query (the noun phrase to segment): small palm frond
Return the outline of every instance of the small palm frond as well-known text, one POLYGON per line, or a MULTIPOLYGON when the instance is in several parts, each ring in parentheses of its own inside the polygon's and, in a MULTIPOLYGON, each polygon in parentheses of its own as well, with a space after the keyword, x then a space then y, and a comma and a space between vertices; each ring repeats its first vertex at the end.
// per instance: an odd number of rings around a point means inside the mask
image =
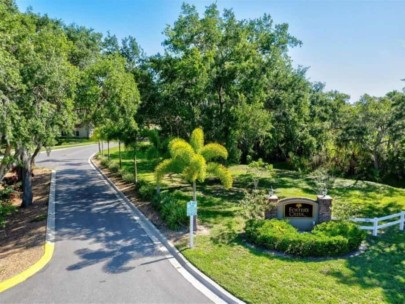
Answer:
POLYGON ((193 148, 195 152, 199 154, 201 150, 204 146, 204 134, 202 129, 200 128, 196 128, 192 133, 190 139, 190 143, 193 148))
POLYGON ((231 188, 233 183, 233 179, 231 173, 227 168, 220 164, 212 162, 208 164, 208 166, 207 171, 215 176, 219 178, 224 187, 227 189, 231 188))
POLYGON ((171 172, 174 173, 182 173, 184 179, 190 182, 194 183, 197 180, 203 183, 208 172, 219 178, 224 187, 228 189, 232 186, 233 180, 230 171, 224 166, 218 163, 210 163, 210 160, 216 159, 218 158, 227 159, 228 155, 226 148, 219 144, 215 143, 211 143, 204 146, 204 134, 202 129, 198 128, 193 131, 191 136, 190 143, 180 138, 176 138, 170 141, 168 146, 171 157, 170 159, 165 160, 156 167, 155 172, 156 181, 159 185, 164 175, 171 172))
POLYGON ((219 144, 215 143, 211 143, 206 145, 202 148, 201 153, 206 160, 207 161, 218 158, 227 159, 228 155, 228 153, 225 147, 219 144))
POLYGON ((189 165, 183 172, 185 179, 191 182, 192 182, 198 179, 201 183, 205 180, 207 168, 207 165, 205 160, 204 157, 198 154, 195 154, 191 161, 189 165))
POLYGON ((180 173, 182 169, 182 167, 173 159, 167 159, 159 163, 155 169, 155 176, 157 184, 160 184, 161 180, 163 179, 164 175, 172 172, 173 173, 180 173))
POLYGON ((195 153, 191 145, 184 140, 180 138, 175 138, 169 142, 169 152, 173 159, 177 159, 185 164, 188 164, 191 160, 195 154, 195 153))

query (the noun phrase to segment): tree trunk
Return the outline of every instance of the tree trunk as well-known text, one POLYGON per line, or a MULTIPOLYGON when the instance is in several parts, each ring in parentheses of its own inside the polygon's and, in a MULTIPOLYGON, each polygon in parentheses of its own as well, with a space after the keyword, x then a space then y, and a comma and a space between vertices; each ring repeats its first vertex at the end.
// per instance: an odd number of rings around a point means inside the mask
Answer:
POLYGON ((23 198, 21 206, 25 208, 31 206, 32 204, 33 196, 32 192, 31 167, 31 160, 28 152, 26 148, 22 148, 21 151, 21 158, 22 164, 21 168, 22 178, 23 198))
POLYGON ((134 178, 136 185, 138 182, 138 176, 137 163, 137 159, 136 146, 134 149, 134 178))
MULTIPOLYGON (((196 181, 193 181, 193 201, 196 202, 197 202, 196 193, 196 181)), ((197 230, 197 215, 193 216, 193 231, 196 232, 197 230)))
POLYGON ((30 165, 30 166, 32 169, 35 165, 35 159, 38 154, 40 151, 42 146, 41 145, 37 145, 37 146, 31 158, 30 165))
POLYGON ((98 144, 98 148, 100 154, 101 152, 101 144, 99 139, 98 144))
POLYGON ((4 156, 0 163, 0 181, 1 181, 9 169, 11 164, 8 161, 8 159, 11 153, 11 145, 9 144, 7 144, 4 154, 4 156))
POLYGON ((108 157, 108 160, 110 160, 110 152, 109 141, 107 141, 108 157))
POLYGON ((121 151, 121 142, 119 139, 119 164, 120 170, 122 168, 122 164, 121 151))
POLYGON ((373 157, 374 165, 374 169, 377 171, 379 171, 380 167, 379 165, 378 154, 378 150, 375 148, 373 151, 373 157))

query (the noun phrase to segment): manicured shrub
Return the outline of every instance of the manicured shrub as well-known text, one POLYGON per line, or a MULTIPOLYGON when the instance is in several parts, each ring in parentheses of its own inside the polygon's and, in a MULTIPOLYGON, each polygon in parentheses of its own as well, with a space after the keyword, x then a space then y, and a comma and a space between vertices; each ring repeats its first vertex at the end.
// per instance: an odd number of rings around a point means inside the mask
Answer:
POLYGON ((109 166, 111 162, 111 161, 104 157, 102 157, 100 163, 103 167, 109 167, 109 166))
POLYGON ((253 220, 247 221, 245 230, 247 239, 251 242, 269 249, 273 249, 293 255, 304 257, 312 256, 317 257, 341 255, 357 249, 365 237, 365 233, 358 228, 354 223, 346 222, 328 222, 317 226, 312 233, 305 232, 301 233, 288 223, 277 219, 270 220, 253 220))
POLYGON ((124 182, 129 183, 133 183, 135 181, 134 176, 132 173, 126 172, 124 170, 120 170, 121 177, 124 182))
POLYGON ((119 171, 119 164, 115 162, 111 161, 108 166, 109 170, 114 173, 120 172, 119 171))
POLYGON ((355 223, 347 221, 332 221, 328 222, 325 222, 316 226, 313 231, 313 233, 318 235, 323 234, 330 236, 339 236, 339 235, 343 236, 348 239, 348 244, 349 250, 354 250, 358 249, 361 243, 366 237, 366 231, 360 229, 355 223))
POLYGON ((170 193, 163 195, 160 204, 161 208, 160 209, 160 213, 162 218, 170 229, 177 230, 183 226, 187 225, 188 219, 186 212, 186 201, 178 198, 178 194, 176 190, 174 193, 170 193))
POLYGON ((156 186, 151 183, 141 180, 139 180, 137 186, 138 190, 138 194, 141 199, 147 201, 152 201, 154 197, 156 194, 156 186))

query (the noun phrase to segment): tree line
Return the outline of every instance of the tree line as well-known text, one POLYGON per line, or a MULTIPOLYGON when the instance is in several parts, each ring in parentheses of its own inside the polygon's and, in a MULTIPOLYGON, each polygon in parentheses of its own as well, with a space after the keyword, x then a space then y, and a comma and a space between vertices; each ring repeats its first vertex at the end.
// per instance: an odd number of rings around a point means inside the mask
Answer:
POLYGON ((65 24, 61 21, 31 12, 21 13, 12 0, 0 0, 0 151, 3 156, 0 165, 0 181, 12 164, 16 164, 24 189, 23 205, 28 207, 32 203, 31 172, 35 158, 42 148, 51 148, 62 131, 69 134, 78 123, 93 125, 97 138, 107 141, 117 139, 134 148, 142 129, 159 130, 152 133, 152 142, 163 142, 167 138, 179 137, 188 138, 193 129, 202 128, 208 141, 214 141, 224 145, 229 152, 228 163, 247 163, 260 158, 268 162, 283 162, 296 169, 308 172, 322 166, 337 175, 376 180, 405 181, 405 93, 396 91, 390 92, 383 97, 363 96, 356 102, 350 104, 348 95, 337 91, 326 91, 323 83, 309 81, 304 67, 295 67, 289 55, 290 48, 301 46, 301 41, 290 34, 287 23, 275 24, 270 15, 250 20, 238 20, 232 10, 219 11, 215 4, 209 5, 201 15, 193 5, 183 4, 178 20, 164 29, 164 52, 147 57, 133 36, 127 37, 119 41, 115 35, 103 35, 83 26, 65 24))
POLYGON ((301 41, 290 34, 286 23, 276 25, 270 15, 250 20, 237 20, 232 10, 225 10, 221 13, 215 4, 208 6, 201 16, 194 6, 184 4, 179 17, 174 24, 165 28, 164 53, 148 57, 139 68, 148 73, 150 81, 141 86, 142 103, 138 112, 139 118, 146 124, 160 126, 162 135, 187 137, 190 131, 197 127, 202 127, 208 140, 218 141, 229 150, 229 161, 236 163, 247 163, 260 158, 268 162, 288 163, 292 168, 304 171, 311 171, 323 166, 336 176, 348 176, 360 179, 382 180, 391 182, 404 181, 405 157, 405 93, 397 91, 389 92, 383 97, 375 97, 365 94, 358 101, 350 102, 350 96, 335 90, 326 92, 324 83, 310 81, 306 76, 306 68, 294 66, 289 54, 290 48, 301 46, 301 41))

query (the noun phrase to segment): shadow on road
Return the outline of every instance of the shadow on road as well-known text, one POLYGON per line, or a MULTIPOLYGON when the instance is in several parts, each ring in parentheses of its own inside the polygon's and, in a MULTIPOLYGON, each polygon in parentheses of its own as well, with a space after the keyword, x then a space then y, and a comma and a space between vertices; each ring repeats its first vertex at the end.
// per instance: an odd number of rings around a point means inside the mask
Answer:
POLYGON ((132 214, 116 196, 111 188, 107 186, 95 171, 68 168, 58 172, 56 206, 57 219, 56 224, 58 233, 56 241, 77 240, 85 241, 84 247, 74 251, 80 260, 76 263, 68 266, 67 270, 74 271, 103 262, 102 270, 106 272, 116 274, 129 271, 146 263, 138 264, 137 260, 143 258, 157 258, 164 257, 141 227, 133 218, 132 214))

